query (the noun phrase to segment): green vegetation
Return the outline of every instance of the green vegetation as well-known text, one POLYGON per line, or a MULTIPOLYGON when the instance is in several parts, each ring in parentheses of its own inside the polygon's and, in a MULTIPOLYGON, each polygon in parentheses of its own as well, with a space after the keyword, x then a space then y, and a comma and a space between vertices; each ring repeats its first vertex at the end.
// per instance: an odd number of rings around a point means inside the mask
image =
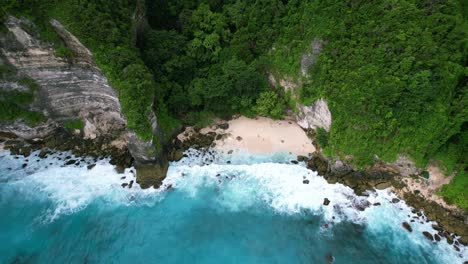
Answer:
POLYGON ((82 120, 78 119, 74 120, 72 120, 64 122, 64 127, 69 129, 71 130, 78 129, 80 130, 84 128, 84 124, 82 120))
POLYGON ((33 92, 23 92, 15 90, 7 92, 0 90, 0 121, 12 121, 17 119, 21 119, 25 120, 28 124, 33 126, 38 124, 41 122, 46 120, 46 117, 42 113, 36 112, 29 110, 28 106, 33 100, 33 92))
POLYGON ((468 211, 468 173, 465 171, 461 171, 457 173, 451 183, 443 186, 439 192, 439 194, 443 196, 445 200, 450 203, 455 204, 464 209, 468 211))
POLYGON ((118 91, 123 110, 129 125, 143 139, 153 138, 147 112, 153 107, 167 138, 181 123, 203 126, 216 116, 225 117, 238 113, 249 116, 260 115, 281 118, 287 105, 294 110, 296 101, 307 105, 319 98, 326 98, 334 121, 330 133, 318 129, 317 139, 327 155, 340 156, 352 155, 357 166, 365 166, 373 163, 375 154, 384 161, 392 161, 400 154, 408 155, 423 167, 431 158, 441 161, 447 173, 458 171, 456 180, 442 192, 448 197, 456 190, 462 190, 466 181, 466 158, 466 137, 468 126, 468 76, 468 41, 467 4, 458 0, 371 1, 227 0, 134 1, 74 0, 5 0, 4 11, 18 15, 25 15, 37 24, 42 38, 57 44, 57 53, 66 57, 71 56, 47 22, 50 17, 56 18, 92 50, 98 64, 118 91), (303 85, 294 93, 270 89, 267 75, 272 74, 278 79, 293 80, 303 85), (316 55, 306 77, 301 74, 301 57, 312 52, 314 48, 316 55), (147 25, 131 19, 146 12, 147 25))

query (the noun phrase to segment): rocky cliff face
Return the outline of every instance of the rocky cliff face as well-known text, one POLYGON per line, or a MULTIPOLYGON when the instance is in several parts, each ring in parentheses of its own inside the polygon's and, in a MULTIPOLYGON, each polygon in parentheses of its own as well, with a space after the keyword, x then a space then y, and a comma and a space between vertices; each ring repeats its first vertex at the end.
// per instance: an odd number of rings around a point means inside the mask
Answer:
MULTIPOLYGON (((34 99, 29 107, 31 111, 42 112, 48 120, 32 127, 22 120, 16 120, 12 122, 0 122, 0 139, 27 140, 40 140, 57 137, 58 133, 63 137, 63 124, 68 121, 80 119, 83 123, 84 127, 75 133, 70 141, 74 143, 68 145, 80 144, 80 138, 89 145, 94 143, 101 145, 93 148, 102 149, 104 155, 107 148, 118 148, 123 154, 128 149, 135 160, 137 166, 152 164, 157 166, 160 172, 157 176, 153 171, 145 176, 144 187, 155 185, 164 178, 167 164, 160 149, 155 147, 152 141, 147 142, 140 140, 134 132, 126 129, 126 121, 122 113, 117 93, 109 84, 107 79, 94 62, 91 52, 57 20, 50 20, 51 24, 65 45, 72 53, 71 58, 63 58, 57 55, 53 45, 42 42, 36 34, 35 26, 25 19, 19 19, 9 16, 4 24, 8 31, 0 34, 0 65, 11 67, 15 69, 15 78, 6 80, 0 80, 0 87, 1 91, 28 90, 18 80, 25 77, 32 80, 39 86, 34 93, 34 99)), ((156 116, 151 112, 148 117, 153 127, 153 132, 155 136, 159 134, 156 116)), ((80 146, 80 152, 86 154, 85 150, 80 146)), ((141 170, 145 172, 154 170, 141 170)))
POLYGON ((312 129, 323 128, 327 131, 329 131, 332 123, 332 117, 326 101, 323 99, 319 99, 309 106, 298 104, 296 106, 299 111, 296 115, 296 118, 298 125, 305 129, 312 129))
MULTIPOLYGON (((124 129, 126 121, 121 114, 120 104, 116 93, 110 86, 106 78, 98 69, 92 60, 91 52, 85 47, 56 20, 52 20, 51 23, 65 43, 72 51, 74 55, 71 62, 55 55, 55 51, 51 45, 42 42, 24 29, 27 21, 9 17, 5 23, 9 31, 3 41, 1 51, 6 62, 16 68, 18 75, 28 77, 34 80, 40 87, 36 93, 35 99, 30 108, 41 111, 47 116, 58 122, 80 118, 84 123, 85 137, 93 139, 101 135, 107 134, 113 131, 120 131, 124 129)), ((15 128, 9 125, 10 132, 14 132, 15 128)))

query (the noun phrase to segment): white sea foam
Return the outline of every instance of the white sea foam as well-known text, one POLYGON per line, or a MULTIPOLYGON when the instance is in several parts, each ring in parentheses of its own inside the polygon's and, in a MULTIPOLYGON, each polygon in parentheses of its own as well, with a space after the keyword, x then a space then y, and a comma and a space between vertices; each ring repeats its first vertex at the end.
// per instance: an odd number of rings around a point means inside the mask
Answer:
POLYGON ((66 152, 53 154, 44 159, 37 158, 37 152, 33 153, 29 158, 9 156, 8 153, 2 152, 0 170, 6 174, 1 178, 9 178, 7 185, 20 190, 23 195, 29 195, 37 199, 49 199, 54 205, 41 217, 43 221, 53 221, 62 215, 74 213, 87 207, 91 202, 99 200, 110 206, 115 206, 151 203, 156 203, 159 191, 152 189, 142 190, 137 183, 133 168, 127 168, 123 174, 117 173, 114 166, 109 163, 109 159, 103 159, 94 163, 92 158, 87 158, 78 165, 65 165, 67 155, 70 159, 81 160, 66 152), (132 189, 122 188, 121 184, 130 182, 134 181, 132 189), (91 170, 86 167, 90 164, 96 164, 91 170), (27 162, 27 167, 23 167, 27 162))
MULTIPOLYGON (((396 246, 399 242, 404 251, 404 238, 409 237, 422 246, 435 246, 434 252, 448 263, 456 263, 463 259, 468 259, 468 252, 463 246, 460 253, 455 253, 452 246, 445 242, 445 237, 437 244, 428 241, 420 232, 425 231, 435 234, 431 226, 434 223, 419 220, 411 224, 410 220, 415 216, 403 200, 395 204, 391 202, 396 195, 386 190, 372 192, 367 196, 356 196, 351 188, 338 184, 329 184, 315 172, 309 170, 302 164, 290 164, 291 156, 286 154, 276 155, 269 158, 275 162, 267 162, 268 156, 261 156, 257 161, 254 155, 222 156, 212 153, 205 156, 192 150, 184 160, 171 164, 164 185, 168 185, 189 196, 195 197, 206 188, 215 188, 217 192, 212 199, 213 206, 225 210, 237 211, 246 210, 259 205, 267 206, 281 214, 293 214, 304 213, 318 215, 330 226, 343 221, 350 221, 365 225, 371 236, 392 235, 396 246), (414 231, 409 233, 401 227, 401 222, 409 222, 414 231), (327 207, 323 204, 325 197, 331 201, 327 207), (208 165, 202 165, 208 162, 213 162, 208 165), (381 203, 373 207, 374 203, 381 203)), ((134 174, 127 168, 124 174, 118 174, 107 159, 99 161, 93 169, 87 170, 85 162, 78 166, 63 166, 65 161, 57 159, 70 154, 57 154, 36 162, 33 154, 29 159, 28 167, 22 168, 24 158, 15 159, 6 152, 0 152, 0 171, 11 169, 11 175, 3 175, 0 179, 11 177, 7 184, 20 188, 23 194, 34 196, 40 195, 54 202, 54 207, 47 214, 45 220, 52 221, 64 214, 70 214, 86 207, 95 200, 103 201, 109 206, 154 205, 164 197, 159 190, 150 189, 142 190, 136 183, 132 189, 121 188, 122 176, 127 178, 123 181, 135 180, 134 174)))

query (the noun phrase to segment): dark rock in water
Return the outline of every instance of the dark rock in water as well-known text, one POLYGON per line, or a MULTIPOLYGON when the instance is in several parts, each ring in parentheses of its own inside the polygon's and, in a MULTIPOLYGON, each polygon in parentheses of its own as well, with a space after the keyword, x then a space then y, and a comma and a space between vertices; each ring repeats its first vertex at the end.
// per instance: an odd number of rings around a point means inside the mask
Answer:
POLYGON ((310 181, 306 179, 307 180, 303 180, 303 184, 309 184, 310 181))
POLYGON ((42 149, 38 155, 39 158, 45 158, 49 152, 48 150, 44 149, 42 149))
POLYGON ((227 164, 231 164, 231 161, 227 161, 227 164))
POLYGON ((237 141, 241 141, 242 139, 242 137, 238 136, 236 138, 237 141))
POLYGON ((416 194, 416 195, 420 193, 420 190, 416 190, 415 189, 414 194, 416 194))
POLYGON ((126 179, 126 176, 124 176, 119 179, 123 180, 126 179))
POLYGON ((325 260, 328 261, 326 262, 330 264, 334 262, 335 261, 335 257, 330 253, 329 253, 325 256, 325 260))
POLYGON ((433 241, 434 239, 432 234, 426 231, 423 231, 422 233, 428 240, 433 241))
POLYGON ((87 166, 88 171, 89 170, 93 169, 96 165, 97 164, 91 164, 87 166))
POLYGON ((233 150, 230 150, 226 153, 231 154, 233 153, 233 150))
POLYGON ((123 183, 120 185, 124 188, 126 188, 128 185, 128 183, 123 183))
POLYGON ((76 163, 76 160, 70 160, 66 162, 65 165, 72 165, 76 163))
POLYGON ((130 190, 132 187, 134 182, 135 181, 131 180, 128 186, 130 190))
POLYGON ((291 163, 296 164, 298 164, 298 161, 294 160, 291 160, 291 163))
POLYGON ((225 130, 229 128, 229 124, 227 123, 222 123, 218 125, 218 128, 225 130))
POLYGON ((307 167, 312 170, 315 171, 317 171, 319 175, 323 175, 323 176, 327 174, 329 170, 329 167, 328 162, 325 157, 324 158, 321 154, 315 153, 314 153, 311 158, 308 162, 307 167))
POLYGON ((403 222, 402 225, 407 231, 412 232, 412 228, 409 223, 405 222, 403 222))
POLYGON ((442 231, 442 228, 436 224, 433 224, 432 227, 433 229, 438 231, 442 231))
POLYGON ((359 202, 354 205, 355 208, 360 211, 363 211, 369 207, 370 207, 371 203, 366 200, 365 201, 359 202))
POLYGON ((413 220, 409 221, 411 222, 415 222, 414 218, 413 220))
POLYGON ((301 162, 307 161, 308 159, 308 157, 300 155, 298 157, 297 155, 297 160, 301 162))
POLYGON ((458 252, 460 252, 460 248, 458 246, 454 245, 453 244, 454 249, 458 252))
POLYGON ((380 206, 382 204, 379 202, 375 203, 374 202, 373 206, 380 206))
POLYGON ((24 163, 22 166, 22 168, 25 168, 27 165, 27 163, 24 163))
POLYGON ((324 198, 323 205, 328 206, 330 204, 330 200, 328 198, 324 198))
POLYGON ((393 198, 391 202, 393 203, 397 203, 400 202, 400 199, 396 198, 393 198))
POLYGON ((436 241, 440 241, 441 239, 441 238, 437 233, 436 235, 435 233, 434 238, 436 241))
POLYGON ((71 156, 66 156, 65 159, 71 159, 71 156))
POLYGON ((172 184, 168 184, 165 188, 166 191, 172 190, 173 189, 173 185, 172 184))
POLYGON ((155 188, 159 188, 159 187, 166 176, 168 167, 168 163, 161 164, 142 164, 136 166, 137 174, 137 178, 136 182, 144 189, 152 186, 155 188))

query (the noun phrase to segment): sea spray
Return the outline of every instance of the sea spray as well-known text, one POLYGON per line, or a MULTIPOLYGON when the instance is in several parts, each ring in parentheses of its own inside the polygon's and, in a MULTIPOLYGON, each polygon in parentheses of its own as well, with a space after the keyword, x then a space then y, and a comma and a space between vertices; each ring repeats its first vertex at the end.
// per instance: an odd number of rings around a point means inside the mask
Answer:
POLYGON ((332 254, 338 263, 374 263, 377 259, 383 263, 461 263, 468 258, 464 247, 458 252, 442 238, 441 242, 431 242, 422 235, 423 230, 435 234, 432 224, 414 214, 404 201, 393 203, 395 195, 387 190, 370 192, 365 196, 356 196, 350 188, 340 184, 329 184, 314 172, 307 169, 304 164, 294 164, 295 157, 285 153, 259 156, 246 153, 227 154, 189 150, 181 161, 172 163, 163 185, 172 187, 167 191, 151 189, 141 190, 137 184, 130 189, 120 186, 135 178, 132 167, 119 175, 107 159, 99 160, 91 170, 86 167, 95 161, 86 159, 78 165, 65 166, 65 157, 76 159, 68 153, 57 153, 40 160, 35 152, 28 158, 12 156, 5 152, 0 153, 0 208, 3 217, 0 221, 1 263, 26 258, 38 263, 101 262, 106 258, 111 262, 214 263, 221 258, 227 263, 277 263, 322 263, 328 254, 332 254), (400 225, 407 221, 414 230, 410 233, 400 225), (151 257, 141 252, 152 252, 151 257))

